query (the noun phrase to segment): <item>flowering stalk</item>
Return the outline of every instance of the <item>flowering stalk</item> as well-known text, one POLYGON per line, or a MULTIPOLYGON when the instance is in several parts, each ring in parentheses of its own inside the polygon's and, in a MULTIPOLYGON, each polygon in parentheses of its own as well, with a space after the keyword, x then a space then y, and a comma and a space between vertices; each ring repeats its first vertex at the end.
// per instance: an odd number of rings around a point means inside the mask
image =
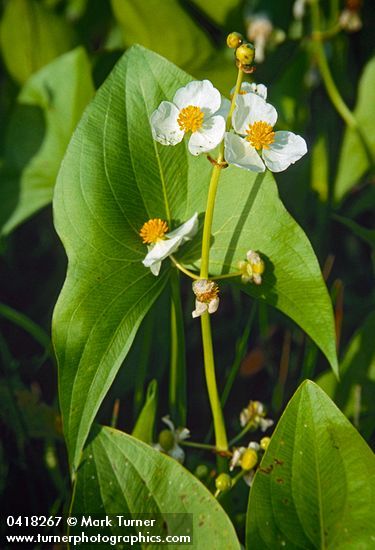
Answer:
MULTIPOLYGON (((222 450, 228 450, 228 445, 226 431, 218 392, 215 372, 214 357, 209 312, 204 312, 201 317, 201 324, 205 371, 206 380, 213 417, 216 445, 217 449, 222 450)), ((209 186, 206 211, 203 230, 201 260, 200 279, 207 279, 209 274, 209 262, 210 242, 215 201, 219 179, 224 163, 224 141, 221 142, 219 154, 213 169, 209 186)), ((240 90, 243 76, 243 72, 239 67, 235 91, 232 98, 229 112, 226 124, 228 130, 231 125, 231 118, 235 105, 237 96, 240 90)))
POLYGON ((352 112, 347 106, 340 93, 334 81, 326 56, 322 39, 322 34, 320 30, 320 17, 319 0, 313 0, 311 4, 312 36, 314 40, 316 60, 328 95, 333 105, 348 127, 356 131, 363 145, 371 165, 375 162, 369 145, 366 138, 361 130, 355 117, 352 112))

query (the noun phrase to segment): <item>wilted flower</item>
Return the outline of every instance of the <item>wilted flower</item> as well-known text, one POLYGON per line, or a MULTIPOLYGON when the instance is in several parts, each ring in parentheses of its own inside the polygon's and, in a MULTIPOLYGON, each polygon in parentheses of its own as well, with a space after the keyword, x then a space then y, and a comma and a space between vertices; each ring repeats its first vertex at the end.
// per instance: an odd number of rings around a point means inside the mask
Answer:
POLYGON ((153 137, 157 141, 164 145, 175 145, 181 141, 186 133, 191 132, 188 147, 190 152, 195 155, 212 150, 222 141, 225 130, 225 119, 219 112, 222 100, 220 92, 214 88, 211 82, 207 80, 194 81, 179 89, 175 94, 172 102, 163 101, 153 113, 150 119, 153 137))
POLYGON ((196 309, 191 313, 194 318, 201 316, 204 312, 213 313, 218 309, 219 301, 218 292, 219 294, 219 288, 217 284, 213 281, 205 279, 201 279, 194 281, 192 286, 196 299, 195 305, 196 309))
POLYGON ((258 453, 260 449, 260 446, 257 442, 251 441, 246 449, 245 447, 234 448, 233 455, 229 467, 230 471, 233 471, 235 467, 241 467, 246 473, 243 478, 247 485, 251 486, 255 472, 254 469, 258 462, 258 453))
POLYGON ((197 232, 198 228, 198 215, 196 212, 189 220, 171 232, 168 232, 168 226, 166 222, 160 219, 151 219, 142 226, 140 233, 144 243, 148 245, 148 252, 142 263, 145 267, 149 267, 151 271, 154 275, 158 275, 161 267, 161 262, 176 251, 179 247, 187 241, 192 239, 197 232))
POLYGON ((233 128, 239 135, 227 132, 225 136, 225 157, 227 162, 248 170, 258 172, 265 172, 265 164, 272 172, 281 172, 301 158, 307 151, 306 142, 302 137, 288 131, 274 131, 273 127, 277 120, 277 110, 258 95, 253 93, 238 96, 236 107, 233 114, 233 128))
POLYGON ((254 43, 255 47, 255 59, 257 63, 263 62, 265 58, 265 51, 266 45, 270 38, 273 31, 273 25, 271 21, 266 14, 257 14, 248 17, 247 22, 247 37, 250 41, 254 43))
POLYGON ((274 424, 274 420, 265 418, 266 412, 264 406, 261 402, 257 401, 250 401, 247 407, 242 410, 240 414, 240 423, 242 427, 248 426, 250 424, 254 430, 260 428, 262 432, 265 432, 268 428, 274 424))
POLYGON ((179 428, 175 429, 174 423, 171 421, 169 415, 162 417, 162 421, 167 425, 169 429, 163 430, 159 435, 159 442, 154 445, 155 449, 167 454, 177 460, 178 462, 183 463, 185 458, 185 452, 179 445, 180 442, 190 437, 190 431, 186 428, 179 428))
POLYGON ((239 270, 242 272, 241 279, 243 283, 253 282, 258 285, 262 284, 262 279, 261 275, 263 274, 265 268, 264 263, 259 254, 255 251, 249 250, 247 253, 247 261, 240 261, 238 264, 239 270))
MULTIPOLYGON (((243 82, 241 85, 240 92, 239 90, 239 95, 244 95, 248 93, 254 93, 266 100, 267 96, 267 89, 265 85, 261 84, 251 83, 247 82, 243 82)), ((235 90, 234 86, 231 91, 231 98, 233 95, 235 90)))
POLYGON ((342 29, 346 30, 348 32, 356 32, 360 30, 363 26, 361 17, 359 12, 362 5, 362 0, 347 0, 346 5, 344 9, 341 13, 339 17, 339 23, 342 29))

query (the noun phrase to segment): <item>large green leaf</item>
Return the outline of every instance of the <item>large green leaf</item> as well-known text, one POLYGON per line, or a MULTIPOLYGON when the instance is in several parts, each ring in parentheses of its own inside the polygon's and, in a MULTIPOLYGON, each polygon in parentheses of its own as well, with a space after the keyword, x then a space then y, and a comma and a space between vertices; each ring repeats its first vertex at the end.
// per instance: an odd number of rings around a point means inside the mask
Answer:
MULTIPOLYGON (((338 172, 335 184, 335 200, 340 201, 344 196, 360 179, 369 167, 369 160, 365 150, 360 139, 355 131, 348 128, 345 133, 338 166, 338 172)), ((361 130, 369 143, 374 159, 375 157, 375 134, 374 130, 375 122, 375 113, 373 107, 375 100, 375 57, 366 65, 359 84, 357 103, 354 112, 356 119, 361 130)))
MULTIPOLYGON (((173 147, 163 147, 152 140, 148 118, 161 100, 172 98, 177 88, 187 83, 190 77, 163 58, 140 47, 133 47, 121 59, 88 108, 71 142, 58 179, 55 197, 55 224, 69 256, 68 276, 54 315, 54 338, 60 373, 60 399, 66 437, 73 466, 77 466, 81 450, 97 410, 132 342, 140 322, 165 285, 171 264, 166 261, 159 277, 155 278, 140 263, 146 252, 137 231, 146 220, 157 216, 169 220, 172 227, 189 218, 195 212, 204 212, 211 166, 204 156, 196 158, 187 153, 186 142, 173 147)), ((245 287, 248 292, 265 300, 279 308, 299 323, 325 352, 333 367, 337 367, 332 312, 327 292, 316 259, 306 236, 282 206, 272 174, 258 176, 234 167, 224 170, 218 196, 213 229, 212 267, 216 274, 234 268, 249 248, 258 249, 264 254, 267 265, 264 284, 261 288, 245 287)), ((201 251, 198 237, 191 247, 185 246, 182 251, 187 263, 197 264, 201 251)))
POLYGON ((34 0, 12 0, 7 2, 0 28, 0 39, 3 58, 8 71, 16 81, 22 84, 36 71, 72 47, 72 35, 71 28, 64 20, 45 8, 41 3, 34 0))
POLYGON ((341 379, 340 383, 330 372, 326 372, 319 376, 316 382, 335 402, 340 409, 350 418, 354 418, 361 430, 370 436, 374 429, 375 404, 374 400, 375 390, 375 349, 374 345, 375 323, 375 313, 371 313, 352 338, 340 366, 341 379))
MULTIPOLYGON (((132 514, 134 518, 141 518, 144 513, 146 517, 163 518, 166 526, 170 529, 173 523, 184 517, 179 514, 192 514, 192 532, 194 549, 213 548, 217 550, 239 550, 240 546, 232 524, 223 509, 204 486, 178 462, 130 436, 116 430, 105 428, 95 428, 90 444, 86 448, 82 465, 78 471, 72 506, 72 514, 110 515, 111 516, 132 514)), ((181 524, 179 530, 175 529, 175 534, 188 534, 181 524)), ((169 531, 153 532, 149 534, 167 535, 169 531)), ((133 533, 129 528, 124 533, 124 528, 118 532, 125 534, 133 533)), ((168 545, 168 548, 180 548, 182 545, 168 545)), ((143 545, 134 545, 134 548, 143 548, 143 545)), ((146 548, 157 548, 155 544, 146 548)))
POLYGON ((111 0, 112 7, 116 18, 121 28, 124 45, 128 47, 136 43, 140 44, 157 52, 178 65, 191 71, 209 57, 213 50, 212 46, 207 34, 193 20, 184 9, 178 0, 167 0, 163 2, 159 0, 149 0, 145 2, 135 2, 131 0, 111 0))
POLYGON ((77 48, 55 60, 32 76, 23 88, 18 98, 18 104, 8 134, 4 181, 0 192, 4 201, 0 209, 0 225, 2 225, 2 233, 6 234, 52 200, 53 190, 60 164, 74 129, 81 116, 84 109, 94 93, 90 64, 84 48, 77 48), (41 109, 44 116, 44 124, 41 123, 41 109), (13 209, 9 206, 13 202, 13 209), (36 128, 41 129, 37 133, 36 128))
POLYGON ((271 442, 256 474, 249 501, 247 531, 247 547, 256 550, 281 548, 300 549, 315 549, 366 550, 374 546, 373 511, 375 492, 375 461, 372 452, 358 433, 322 390, 310 381, 306 381, 299 388, 289 403, 273 434, 271 442))

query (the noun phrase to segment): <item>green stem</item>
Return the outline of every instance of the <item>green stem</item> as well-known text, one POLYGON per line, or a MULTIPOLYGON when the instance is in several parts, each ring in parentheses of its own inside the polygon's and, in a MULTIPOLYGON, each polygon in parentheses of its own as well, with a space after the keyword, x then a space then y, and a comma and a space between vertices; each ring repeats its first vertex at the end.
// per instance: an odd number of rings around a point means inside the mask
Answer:
POLYGON ((0 315, 17 325, 23 329, 27 332, 52 356, 51 345, 50 338, 44 330, 25 315, 6 305, 0 302, 0 315))
POLYGON ((191 278, 195 280, 201 279, 199 275, 192 272, 180 264, 173 255, 170 255, 169 257, 174 265, 178 269, 186 275, 191 278))
POLYGON ((231 278, 238 277, 242 275, 242 272, 240 271, 236 271, 238 272, 234 272, 217 276, 211 277, 210 276, 210 280, 219 280, 231 278))
POLYGON ((195 442, 183 440, 179 442, 179 445, 195 448, 206 450, 214 452, 217 452, 218 450, 215 446, 202 443, 195 442))
POLYGON ((371 165, 374 161, 371 149, 364 134, 363 134, 353 113, 347 106, 340 93, 334 81, 326 56, 324 46, 321 40, 320 19, 319 0, 314 0, 311 4, 312 30, 312 35, 314 39, 316 60, 328 95, 333 105, 348 127, 356 131, 363 145, 371 165))
POLYGON ((238 435, 233 438, 229 443, 230 448, 231 447, 236 443, 242 439, 250 430, 253 426, 251 422, 249 422, 241 431, 238 435))
MULTIPOLYGON (((213 417, 216 445, 217 450, 228 450, 228 445, 225 425, 218 392, 215 371, 214 357, 210 321, 209 315, 206 311, 201 317, 201 322, 202 338, 204 358, 205 374, 209 397, 213 417)), ((217 160, 212 172, 209 188, 207 202, 203 231, 201 261, 200 278, 204 279, 208 278, 209 270, 209 258, 211 234, 213 217, 216 196, 218 184, 224 158, 224 142, 222 142, 217 160)), ((241 87, 243 73, 240 69, 238 73, 235 91, 233 95, 226 125, 228 130, 230 127, 232 114, 235 106, 236 98, 241 87)))
POLYGON ((185 347, 183 325, 183 317, 180 290, 179 275, 177 271, 171 274, 171 338, 170 361, 169 405, 173 419, 180 425, 184 426, 186 423, 186 376, 185 347))

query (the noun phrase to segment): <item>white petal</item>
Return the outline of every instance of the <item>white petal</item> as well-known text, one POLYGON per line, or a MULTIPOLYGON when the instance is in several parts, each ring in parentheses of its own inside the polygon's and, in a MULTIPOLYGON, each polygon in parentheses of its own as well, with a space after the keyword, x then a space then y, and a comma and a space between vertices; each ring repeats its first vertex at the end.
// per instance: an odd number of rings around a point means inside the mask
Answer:
POLYGON ((253 449, 257 451, 259 451, 260 447, 260 446, 257 442, 251 441, 248 446, 248 448, 253 449))
POLYGON ((259 422, 259 425, 262 432, 264 432, 270 427, 274 424, 274 421, 270 419, 267 419, 261 418, 259 422))
POLYGON ((181 463, 183 463, 185 458, 185 453, 183 449, 180 446, 176 445, 170 450, 169 450, 167 454, 176 460, 181 463))
POLYGON ((157 141, 164 145, 175 145, 180 142, 181 142, 184 136, 184 132, 180 128, 177 121, 179 110, 171 102, 163 101, 155 111, 151 115, 150 120, 153 138, 157 141))
POLYGON ((201 153, 207 152, 215 148, 222 140, 224 136, 226 123, 222 116, 213 116, 203 122, 201 129, 193 133, 190 138, 188 147, 190 152, 194 155, 201 153))
POLYGON ((279 131, 275 133, 275 141, 269 147, 269 149, 263 149, 262 155, 266 165, 272 172, 280 172, 286 169, 300 159, 307 151, 307 146, 305 141, 302 137, 287 131, 279 131))
MULTIPOLYGON (((243 82, 241 86, 241 94, 239 95, 243 95, 247 93, 254 93, 266 100, 267 96, 267 89, 265 85, 261 84, 251 83, 247 82, 243 82)), ((233 96, 235 90, 234 86, 231 91, 231 96, 233 96)))
POLYGON ((249 142, 237 135, 230 133, 226 133, 225 138, 225 158, 228 163, 251 171, 260 172, 264 172, 265 168, 264 164, 257 152, 255 148, 251 146, 249 142))
POLYGON ((219 304, 219 298, 217 297, 213 299, 208 303, 208 312, 211 314, 216 312, 218 308, 219 304))
POLYGON ((161 265, 161 261, 158 261, 149 266, 150 268, 151 273, 156 276, 158 276, 160 271, 161 265))
POLYGON ((207 80, 202 81, 195 81, 191 82, 184 87, 177 90, 173 99, 173 102, 180 110, 188 106, 197 106, 201 108, 207 116, 214 114, 220 107, 221 103, 221 95, 219 91, 215 89, 211 82, 207 80))
POLYGON ((162 417, 162 421, 166 424, 173 434, 174 434, 175 430, 175 428, 174 424, 170 418, 169 415, 165 415, 167 416, 162 417))
POLYGON ((183 441, 189 438, 190 436, 190 430, 186 428, 182 428, 177 430, 177 441, 183 441))
POLYGON ((196 299, 195 304, 196 309, 192 312, 192 317, 195 318, 199 317, 200 316, 205 312, 206 312, 208 308, 207 304, 196 299))
POLYGON ((277 112, 275 108, 261 97, 254 93, 246 93, 248 94, 238 96, 236 103, 236 107, 233 114, 233 126, 237 133, 245 135, 249 125, 260 120, 268 123, 272 126, 274 126, 277 120, 277 112))
POLYGON ((198 229, 198 213, 194 213, 194 215, 187 221, 174 230, 167 234, 168 239, 176 237, 181 237, 181 243, 182 243, 192 238, 197 233, 198 229))
POLYGON ((250 487, 251 487, 255 473, 255 471, 254 470, 250 470, 250 471, 246 473, 243 477, 244 480, 246 484, 250 487))
POLYGON ((149 251, 142 263, 146 267, 150 267, 154 264, 163 260, 171 254, 176 251, 181 243, 181 238, 182 237, 178 236, 171 239, 166 239, 158 241, 149 251))
POLYGON ((214 114, 218 116, 219 115, 223 117, 226 120, 228 116, 230 108, 231 103, 227 98, 223 97, 221 99, 221 105, 219 109, 219 110, 214 114))

